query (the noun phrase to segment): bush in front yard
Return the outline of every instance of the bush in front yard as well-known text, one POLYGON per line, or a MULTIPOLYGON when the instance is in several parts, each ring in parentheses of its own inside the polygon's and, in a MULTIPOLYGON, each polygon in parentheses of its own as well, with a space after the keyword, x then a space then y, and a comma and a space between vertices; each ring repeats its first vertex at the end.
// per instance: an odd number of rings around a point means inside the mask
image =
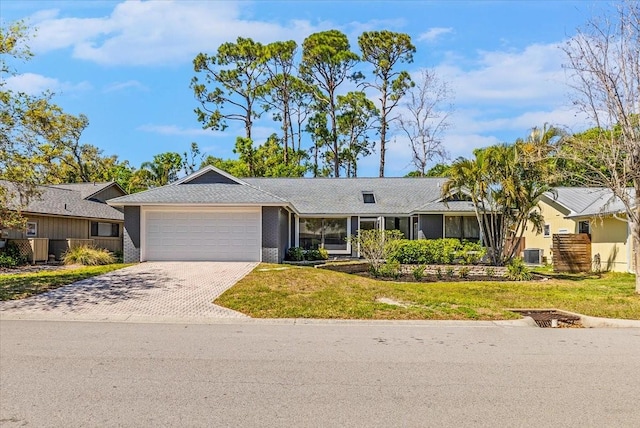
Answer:
POLYGON ((369 264, 372 275, 377 276, 379 271, 386 261, 392 262, 397 261, 390 258, 395 248, 397 242, 401 240, 402 232, 395 230, 380 230, 375 229, 371 230, 359 230, 357 234, 350 237, 351 244, 354 248, 358 248, 360 254, 369 264))
POLYGON ((394 243, 390 258, 403 264, 451 264, 455 262, 459 262, 465 264, 477 264, 484 255, 486 250, 478 243, 469 241, 462 241, 452 238, 444 238, 446 239, 422 240, 401 240, 394 243))
POLYGON ((306 250, 300 247, 292 247, 287 250, 285 259, 289 261, 307 261, 328 260, 328 251, 323 248, 306 250))
POLYGON ((13 242, 8 242, 6 246, 3 251, 0 251, 0 267, 5 268, 10 268, 26 264, 27 262, 27 258, 21 255, 17 245, 13 242))
POLYGON ((506 277, 511 280, 518 281, 524 281, 531 280, 532 274, 529 268, 525 264, 522 258, 517 257, 514 258, 508 263, 506 277))
POLYGON ((328 259, 328 254, 327 250, 323 248, 318 248, 320 249, 312 249, 306 250, 304 255, 304 259, 309 261, 326 260, 328 259))
POLYGON ((64 264, 80 264, 88 266, 102 265, 106 265, 115 263, 115 257, 108 250, 87 246, 80 246, 68 250, 63 256, 63 260, 64 264))

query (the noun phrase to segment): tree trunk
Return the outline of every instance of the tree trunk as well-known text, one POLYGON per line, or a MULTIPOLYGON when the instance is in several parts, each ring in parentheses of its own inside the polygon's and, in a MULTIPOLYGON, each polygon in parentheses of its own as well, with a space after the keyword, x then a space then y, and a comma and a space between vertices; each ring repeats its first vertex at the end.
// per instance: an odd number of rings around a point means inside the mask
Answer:
POLYGON ((386 128, 387 126, 386 121, 386 117, 383 115, 381 118, 380 136, 381 134, 380 143, 380 158, 379 177, 384 177, 385 162, 386 148, 386 128))
POLYGON ((314 178, 317 178, 318 176, 318 150, 317 142, 314 146, 314 165, 313 174, 314 178))
POLYGON ((635 255, 635 265, 634 269, 635 273, 636 291, 637 294, 640 294, 640 240, 636 239, 633 241, 635 242, 635 246, 633 250, 632 251, 635 255))
POLYGON ((632 253, 631 268, 635 273, 636 293, 640 295, 640 180, 634 180, 635 206, 633 209, 634 213, 628 213, 627 218, 629 225, 630 235, 631 233, 632 253), (634 215, 628 215, 630 214, 636 214, 634 215))
POLYGON ((333 150, 334 160, 334 177, 339 179, 340 173, 339 148, 338 140, 337 125, 336 112, 336 108, 333 91, 332 91, 330 95, 330 106, 331 128, 331 141, 333 150))
POLYGON ((632 241, 632 252, 633 256, 631 262, 634 265, 630 267, 635 271, 636 293, 640 294, 640 188, 636 188, 636 203, 635 212, 637 220, 635 222, 628 218, 632 241))

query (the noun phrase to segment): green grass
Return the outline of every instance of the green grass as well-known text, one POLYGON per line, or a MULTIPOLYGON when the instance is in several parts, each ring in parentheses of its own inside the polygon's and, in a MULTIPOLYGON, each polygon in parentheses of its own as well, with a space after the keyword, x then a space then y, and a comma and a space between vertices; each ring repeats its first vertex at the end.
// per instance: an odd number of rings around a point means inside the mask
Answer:
POLYGON ((0 300, 12 300, 25 298, 37 294, 42 293, 84 279, 99 275, 125 267, 130 266, 130 264, 113 264, 109 265, 84 267, 72 269, 19 274, 12 274, 0 275, 0 300))
POLYGON ((556 308, 593 316, 630 319, 640 319, 640 296, 635 294, 634 276, 629 274, 571 275, 542 281, 504 282, 455 282, 407 283, 384 281, 320 269, 304 267, 293 267, 286 269, 276 269, 283 267, 263 264, 222 295, 216 303, 258 318, 326 318, 349 319, 398 319, 495 320, 520 318, 506 308, 556 308), (377 302, 380 297, 403 303, 405 307, 377 302))

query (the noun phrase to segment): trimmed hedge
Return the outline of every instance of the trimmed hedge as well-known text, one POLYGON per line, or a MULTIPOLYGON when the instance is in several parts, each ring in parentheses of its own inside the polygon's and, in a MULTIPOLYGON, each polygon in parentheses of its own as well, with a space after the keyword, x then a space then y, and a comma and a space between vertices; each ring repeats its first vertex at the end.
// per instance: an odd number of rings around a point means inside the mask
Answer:
POLYGON ((327 250, 323 248, 306 250, 300 247, 292 247, 287 250, 285 260, 292 261, 307 261, 328 260, 328 254, 327 250))
POLYGON ((398 262, 402 264, 451 264, 455 263, 466 264, 475 264, 479 262, 485 254, 486 249, 481 246, 480 243, 468 241, 462 241, 452 238, 444 238, 446 239, 426 240, 400 240, 394 243, 394 247, 390 256, 390 260, 398 262))

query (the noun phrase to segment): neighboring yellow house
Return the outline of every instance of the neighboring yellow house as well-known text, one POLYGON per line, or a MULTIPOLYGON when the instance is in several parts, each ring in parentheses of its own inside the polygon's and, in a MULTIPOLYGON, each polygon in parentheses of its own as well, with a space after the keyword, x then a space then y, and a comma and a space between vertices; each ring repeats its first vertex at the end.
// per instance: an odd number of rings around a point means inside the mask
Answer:
POLYGON ((588 233, 591 238, 591 253, 594 260, 594 268, 598 268, 596 260, 600 260, 600 269, 621 272, 632 272, 632 245, 631 232, 621 204, 618 200, 612 197, 611 190, 600 188, 591 188, 566 187, 555 189, 555 194, 547 193, 541 199, 538 206, 544 218, 544 231, 538 235, 529 224, 524 235, 525 241, 524 245, 525 249, 542 249, 542 259, 552 264, 552 235, 557 234, 563 234, 588 233))

